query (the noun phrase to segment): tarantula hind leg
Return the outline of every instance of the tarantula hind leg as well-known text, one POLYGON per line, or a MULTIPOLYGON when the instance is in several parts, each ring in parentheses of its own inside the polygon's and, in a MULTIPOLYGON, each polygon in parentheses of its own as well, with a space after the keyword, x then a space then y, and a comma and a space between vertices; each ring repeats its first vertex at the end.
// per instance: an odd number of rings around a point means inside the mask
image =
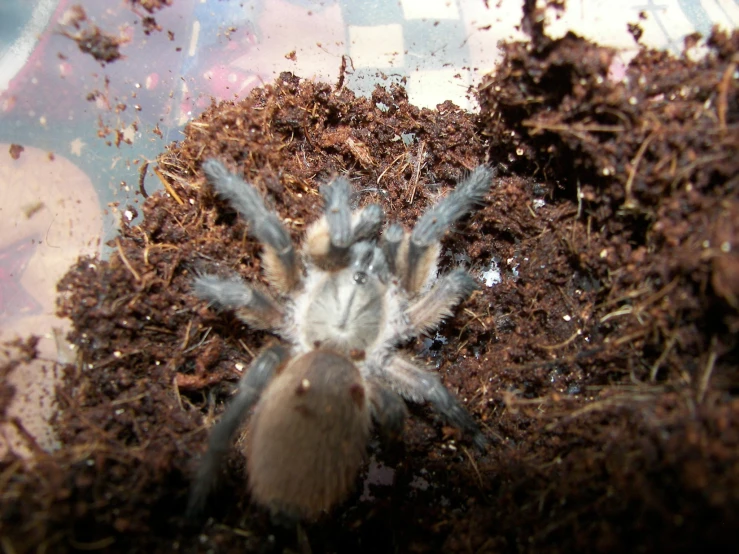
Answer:
POLYGON ((277 345, 262 351, 241 379, 237 394, 230 402, 218 423, 211 429, 207 451, 202 458, 190 492, 186 514, 190 519, 197 519, 204 513, 208 498, 216 486, 221 468, 228 453, 235 435, 249 411, 259 398, 262 391, 271 380, 277 370, 287 359, 289 355, 286 348, 277 345))
POLYGON ((217 194, 228 201, 231 205, 249 225, 250 233, 262 243, 264 250, 262 257, 266 276, 272 286, 283 292, 290 292, 300 281, 300 264, 289 234, 276 214, 267 208, 259 192, 252 186, 236 175, 229 172, 222 163, 214 159, 209 159, 203 163, 202 168, 208 180, 217 194))
POLYGON ((402 397, 394 391, 378 384, 370 382, 368 398, 369 396, 372 417, 378 429, 379 434, 385 444, 389 444, 399 442, 402 436, 405 424, 408 414, 408 410, 402 397))
POLYGON ((404 400, 398 393, 380 383, 370 380, 368 384, 368 398, 370 402, 371 413, 377 432, 382 459, 385 463, 396 465, 406 459, 406 452, 403 437, 406 420, 408 416, 408 410, 404 400))
POLYGON ((458 428, 469 437, 478 449, 485 450, 488 442, 486 438, 475 421, 469 413, 443 384, 437 375, 418 367, 410 361, 399 355, 395 355, 387 367, 385 375, 389 385, 403 397, 415 403, 429 402, 434 410, 438 412, 450 423, 458 428))

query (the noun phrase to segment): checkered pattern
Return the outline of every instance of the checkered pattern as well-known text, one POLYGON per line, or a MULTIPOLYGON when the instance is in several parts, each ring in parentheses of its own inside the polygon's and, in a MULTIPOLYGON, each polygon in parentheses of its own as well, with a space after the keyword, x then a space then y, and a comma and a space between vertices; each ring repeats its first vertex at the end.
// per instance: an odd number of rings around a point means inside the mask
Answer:
POLYGON ((372 0, 361 2, 341 0, 342 14, 346 23, 347 52, 352 60, 355 72, 347 76, 346 86, 360 93, 369 95, 380 73, 388 78, 387 83, 404 81, 411 101, 415 105, 432 108, 448 98, 463 107, 470 107, 466 94, 469 83, 468 73, 461 69, 471 63, 461 11, 456 0, 372 0))

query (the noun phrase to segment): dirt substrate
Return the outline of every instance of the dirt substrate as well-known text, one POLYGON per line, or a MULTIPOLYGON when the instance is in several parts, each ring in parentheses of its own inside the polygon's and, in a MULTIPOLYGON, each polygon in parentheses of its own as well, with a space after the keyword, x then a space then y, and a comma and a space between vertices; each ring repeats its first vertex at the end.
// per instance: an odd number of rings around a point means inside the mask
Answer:
POLYGON ((493 441, 487 454, 478 454, 423 407, 415 407, 405 435, 405 453, 390 460, 372 444, 369 463, 352 498, 306 532, 314 552, 456 552, 691 551, 699 547, 736 548, 739 508, 739 383, 736 334, 739 329, 739 111, 736 73, 739 36, 715 35, 702 62, 644 51, 619 75, 614 53, 570 35, 555 42, 535 33, 532 44, 508 44, 498 72, 480 85, 481 116, 468 114, 448 103, 431 112, 409 106, 403 89, 376 90, 370 100, 287 74, 240 102, 214 105, 186 128, 186 138, 161 155, 157 169, 168 189, 145 200, 141 225, 124 224, 109 260, 83 259, 61 280, 59 310, 75 322, 71 338, 80 355, 58 392, 60 451, 37 458, 35 467, 10 458, 0 465, 2 544, 6 552, 92 550, 119 552, 272 551, 276 534, 265 514, 248 502, 242 460, 234 455, 208 521, 201 527, 186 524, 183 514, 189 481, 210 427, 254 353, 271 339, 209 309, 190 295, 192 273, 204 269, 233 270, 249 280, 261 280, 258 248, 239 219, 204 186, 201 161, 215 156, 262 190, 296 239, 322 209, 316 186, 339 172, 354 180, 357 203, 380 202, 390 217, 411 225, 419 213, 478 163, 501 164, 501 175, 486 204, 445 239, 442 272, 460 263, 480 278, 480 288, 435 335, 409 345, 465 403, 493 441))

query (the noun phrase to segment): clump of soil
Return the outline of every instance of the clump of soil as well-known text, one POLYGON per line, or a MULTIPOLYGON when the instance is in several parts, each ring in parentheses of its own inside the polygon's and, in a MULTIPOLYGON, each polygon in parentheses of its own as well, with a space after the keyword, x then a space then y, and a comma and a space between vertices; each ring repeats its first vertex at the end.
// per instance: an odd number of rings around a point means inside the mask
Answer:
POLYGON ((509 160, 511 170, 553 185, 551 200, 563 209, 557 223, 541 232, 554 234, 570 272, 544 286, 550 295, 563 294, 541 313, 541 291, 522 317, 543 318, 551 329, 556 326, 556 304, 579 322, 563 343, 538 326, 530 347, 542 357, 557 357, 551 373, 535 370, 538 377, 559 381, 563 375, 578 375, 578 405, 563 406, 562 397, 540 385, 506 408, 525 412, 535 434, 515 446, 525 462, 501 453, 496 500, 489 509, 475 510, 462 526, 467 533, 449 538, 455 545, 484 544, 485 529, 498 529, 488 544, 501 548, 568 551, 681 550, 708 544, 726 548, 737 544, 728 529, 735 524, 739 495, 739 452, 737 348, 739 281, 739 164, 738 101, 736 76, 739 35, 714 32, 707 42, 711 52, 702 60, 676 59, 663 52, 642 51, 618 78, 614 76, 615 52, 591 44, 571 34, 555 42, 543 36, 529 48, 520 43, 504 45, 504 58, 497 72, 480 86, 482 136, 489 138, 492 156, 509 160))
POLYGON ((20 157, 23 151, 25 150, 23 146, 18 144, 11 144, 9 148, 9 153, 12 159, 17 161, 20 157))
POLYGON ((81 259, 60 283, 59 312, 74 322, 70 338, 80 354, 58 391, 60 449, 29 466, 14 459, 2 461, 0 516, 8 543, 18 552, 43 544, 57 552, 79 548, 113 551, 274 551, 274 531, 265 515, 249 503, 241 458, 234 456, 205 526, 188 525, 183 516, 189 479, 210 427, 254 353, 272 339, 196 302, 189 291, 193 273, 205 269, 237 272, 248 280, 260 280, 259 248, 241 221, 205 185, 200 163, 214 156, 259 188, 297 239, 321 209, 317 186, 337 173, 355 181, 356 203, 381 202, 389 218, 411 225, 421 212, 478 163, 504 164, 488 203, 445 238, 441 271, 461 264, 480 277, 481 287, 434 335, 409 346, 435 369, 481 423, 494 445, 482 456, 419 406, 405 431, 405 453, 391 458, 372 445, 370 467, 353 498, 305 532, 315 552, 468 552, 675 551, 734 546, 739 504, 739 410, 737 368, 739 202, 737 198, 739 108, 735 73, 739 36, 716 33, 709 39, 710 53, 700 62, 645 50, 626 68, 626 78, 613 78, 614 52, 569 35, 555 42, 536 32, 532 45, 508 43, 498 72, 480 86, 481 115, 467 114, 448 102, 431 111, 410 106, 403 88, 377 89, 369 99, 286 74, 240 101, 215 104, 187 127, 185 139, 159 156, 157 171, 167 190, 147 197, 140 226, 123 223, 110 260, 81 259))
POLYGON ((171 6, 174 0, 127 0, 135 11, 139 6, 149 13, 152 14, 159 10, 163 9, 164 7, 171 6))
MULTIPOLYGON (((144 34, 148 36, 153 32, 158 32, 162 31, 162 27, 157 22, 153 14, 157 11, 173 4, 173 0, 128 0, 131 6, 132 11, 140 17, 144 34), (142 13, 140 8, 143 8, 149 15, 142 13)), ((174 40, 174 35, 171 30, 167 32, 171 40, 174 40)))
POLYGON ((91 56, 102 65, 113 62, 123 57, 120 51, 120 46, 131 40, 123 34, 114 35, 103 30, 89 19, 83 7, 79 5, 72 5, 63 15, 60 21, 60 28, 59 33, 76 42, 80 51, 91 56))

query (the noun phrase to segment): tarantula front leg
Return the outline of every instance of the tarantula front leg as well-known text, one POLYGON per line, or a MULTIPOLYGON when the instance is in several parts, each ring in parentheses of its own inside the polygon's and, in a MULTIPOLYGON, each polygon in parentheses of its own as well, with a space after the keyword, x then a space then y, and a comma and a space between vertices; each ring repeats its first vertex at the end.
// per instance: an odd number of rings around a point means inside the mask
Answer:
POLYGON ((473 277, 463 269, 456 269, 438 279, 430 290, 410 305, 407 311, 411 326, 410 335, 415 336, 436 328, 443 319, 451 315, 453 308, 477 289, 477 284, 473 277))
POLYGON ((208 498, 217 483, 219 472, 227 455, 234 437, 249 411, 258 400, 262 392, 280 366, 285 363, 288 357, 287 349, 278 345, 264 350, 255 360, 240 381, 238 392, 228 405, 220 420, 210 431, 208 448, 200 463, 195 480, 190 491, 187 510, 188 517, 196 517, 203 513, 208 498))
POLYGON ((398 250, 395 264, 405 289, 413 294, 420 292, 436 268, 436 262, 439 250, 439 241, 451 226, 471 211, 473 207, 481 202, 490 188, 495 171, 485 166, 478 166, 464 181, 460 182, 453 191, 424 213, 417 222, 409 237, 398 250))
POLYGON ((471 438, 474 444, 480 449, 484 449, 487 444, 487 440, 472 417, 449 390, 442 383, 438 376, 422 369, 400 355, 395 355, 391 360, 385 371, 385 377, 387 384, 405 398, 415 403, 429 402, 433 408, 445 417, 449 422, 471 438))
POLYGON ((393 223, 383 232, 381 243, 381 249, 387 260, 388 265, 391 272, 401 277, 403 282, 407 273, 407 265, 404 260, 401 260, 400 268, 398 263, 399 259, 399 253, 402 246, 407 246, 407 234, 403 226, 398 223, 393 223))
POLYGON ((322 269, 332 270, 344 267, 348 264, 348 255, 352 237, 351 209, 349 204, 351 192, 351 185, 345 177, 339 177, 329 184, 320 186, 320 191, 325 201, 324 215, 309 228, 306 233, 306 247, 310 257, 316 265, 322 269))
POLYGON ((216 192, 233 206, 249 225, 250 232, 262 243, 264 250, 262 257, 266 277, 272 286, 282 292, 288 292, 294 289, 300 279, 300 264, 289 234, 275 213, 267 209, 258 191, 234 174, 230 173, 222 163, 214 159, 208 159, 202 166, 206 176, 216 192))
POLYGON ((370 204, 356 212, 352 220, 352 243, 367 240, 371 240, 376 238, 385 219, 385 215, 381 206, 377 204, 370 204))
POLYGON ((359 241, 371 239, 377 235, 384 220, 384 213, 381 207, 375 204, 369 205, 353 214, 350 205, 351 185, 345 177, 339 177, 329 184, 321 186, 320 191, 325 201, 324 215, 307 230, 306 237, 306 248, 311 259, 320 268, 326 270, 336 270, 346 267, 349 263, 349 252, 352 245, 359 241))
POLYGON ((196 296, 208 302, 218 309, 232 309, 240 319, 255 329, 272 330, 280 328, 284 315, 283 311, 276 301, 267 294, 256 289, 246 284, 239 277, 223 278, 209 274, 201 274, 193 280, 193 291, 196 296))

